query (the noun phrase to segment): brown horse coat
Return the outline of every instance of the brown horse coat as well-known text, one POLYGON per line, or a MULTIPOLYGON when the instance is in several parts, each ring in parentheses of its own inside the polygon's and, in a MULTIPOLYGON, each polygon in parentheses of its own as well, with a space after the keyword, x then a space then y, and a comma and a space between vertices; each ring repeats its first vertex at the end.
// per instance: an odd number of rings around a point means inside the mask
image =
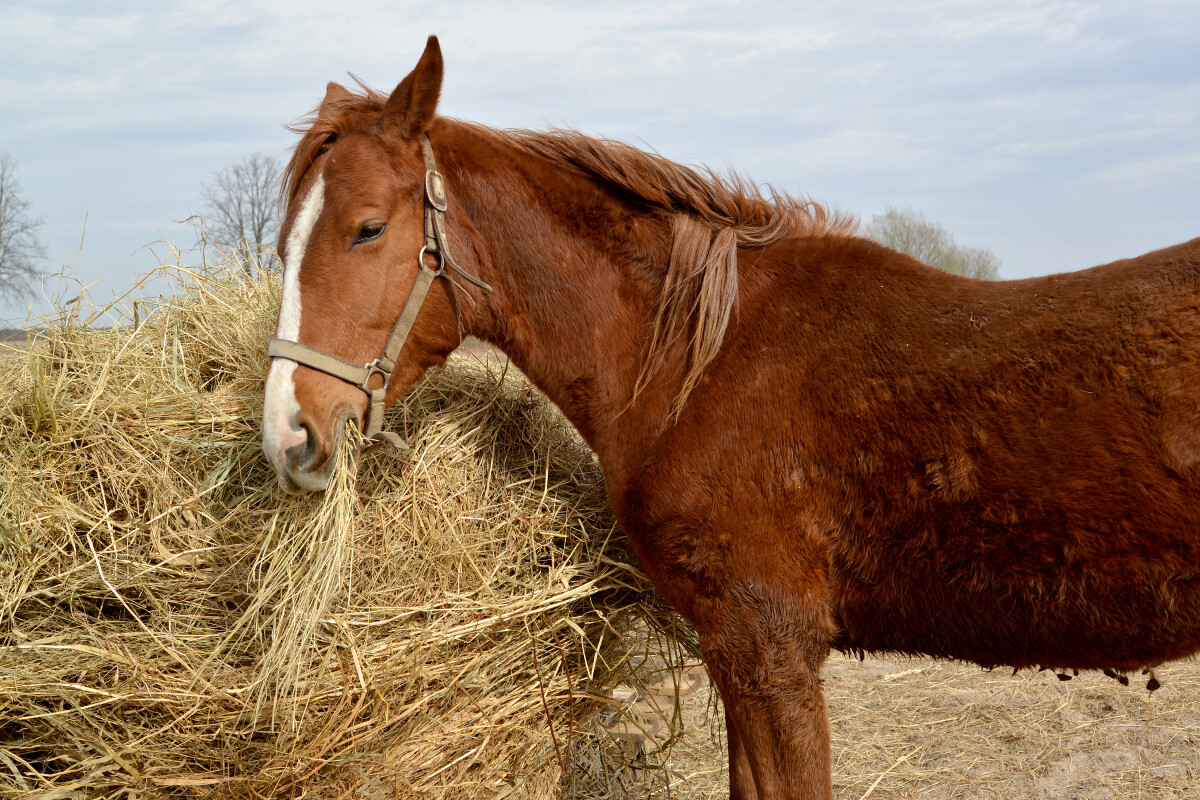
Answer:
MULTIPOLYGON (((494 286, 492 293, 439 281, 417 321, 388 391, 394 399, 471 333, 498 345, 565 412, 600 457, 615 511, 658 589, 696 627, 728 715, 732 797, 831 798, 830 754, 819 670, 830 649, 926 653, 994 665, 1131 669, 1194 653, 1200 640, 1200 240, 1085 271, 1015 282, 983 282, 949 275, 851 234, 852 225, 814 205, 690 170, 628 147, 567 133, 504 133, 435 116, 442 61, 433 39, 417 68, 390 96, 353 94, 335 85, 305 131, 290 169, 283 257, 299 287, 293 330, 300 341, 360 364, 376 356, 417 273, 424 168, 415 138, 427 130, 449 190, 449 237, 461 266, 494 286), (387 229, 366 243, 356 231, 387 229)), ((301 365, 287 378, 268 383, 268 437, 265 446, 286 487, 321 485, 343 417, 365 411, 361 390, 301 365)))

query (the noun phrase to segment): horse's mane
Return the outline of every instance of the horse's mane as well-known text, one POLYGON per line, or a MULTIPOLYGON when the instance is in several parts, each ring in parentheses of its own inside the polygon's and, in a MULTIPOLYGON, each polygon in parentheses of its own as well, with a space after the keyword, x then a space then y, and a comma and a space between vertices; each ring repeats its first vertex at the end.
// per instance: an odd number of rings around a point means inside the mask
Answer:
MULTIPOLYGON (((657 305, 653 331, 634 395, 662 368, 672 345, 688 336, 689 366, 673 408, 677 412, 719 350, 738 297, 738 247, 762 247, 789 237, 852 234, 857 230, 857 219, 768 186, 760 187, 738 173, 720 174, 706 167, 692 168, 619 141, 593 137, 574 130, 529 131, 501 130, 468 124, 476 133, 537 155, 613 187, 672 219, 673 238, 668 266, 657 305)), ((281 194, 286 203, 293 201, 307 171, 327 141, 354 128, 375 123, 388 97, 355 79, 363 93, 347 92, 328 101, 289 129, 302 135, 286 168, 281 194)))
POLYGON ((707 366, 718 353, 738 295, 738 247, 763 247, 789 237, 854 234, 858 222, 853 216, 834 212, 815 202, 780 191, 768 185, 760 187, 738 173, 721 174, 707 167, 693 168, 615 140, 592 137, 575 130, 554 130, 547 132, 482 130, 490 134, 614 187, 672 218, 673 241, 666 275, 658 301, 653 332, 634 396, 663 365, 672 344, 690 333, 688 369, 673 407, 677 413, 707 366))

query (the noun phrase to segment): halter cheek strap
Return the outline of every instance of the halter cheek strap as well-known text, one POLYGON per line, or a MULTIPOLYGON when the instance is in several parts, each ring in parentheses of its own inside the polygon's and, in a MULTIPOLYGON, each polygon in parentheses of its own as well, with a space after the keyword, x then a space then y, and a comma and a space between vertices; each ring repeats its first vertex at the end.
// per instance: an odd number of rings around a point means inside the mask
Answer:
POLYGON ((407 445, 396 433, 382 430, 387 388, 399 355, 435 279, 442 276, 455 283, 446 271, 448 267, 472 284, 486 291, 491 291, 491 287, 463 270, 454 260, 449 251, 444 218, 448 206, 444 179, 437 169, 428 136, 422 134, 421 145, 425 164, 424 219, 425 241, 417 257, 417 277, 380 356, 373 361, 361 366, 298 342, 276 339, 269 339, 269 355, 273 358, 284 358, 336 377, 359 388, 368 395, 365 437, 373 442, 385 442, 399 449, 407 449, 407 445), (434 269, 426 265, 425 254, 433 255, 437 263, 434 269))

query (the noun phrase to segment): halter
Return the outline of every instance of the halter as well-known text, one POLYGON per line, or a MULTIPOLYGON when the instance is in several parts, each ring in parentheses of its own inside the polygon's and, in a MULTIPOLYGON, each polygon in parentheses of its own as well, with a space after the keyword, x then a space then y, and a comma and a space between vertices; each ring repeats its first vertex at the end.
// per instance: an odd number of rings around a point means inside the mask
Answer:
POLYGON ((450 253, 445 230, 444 216, 448 206, 443 176, 438 172, 428 135, 422 134, 421 144, 425 165, 424 217, 425 239, 417 258, 418 271, 416 280, 380 356, 370 363, 360 366, 298 342, 273 338, 269 340, 269 355, 273 358, 284 358, 336 377, 364 391, 369 399, 365 437, 376 442, 385 442, 399 449, 407 449, 407 445, 396 433, 382 430, 386 393, 395 364, 435 278, 444 277, 455 283, 445 270, 449 267, 478 288, 491 292, 490 286, 466 272, 457 265, 450 253), (425 254, 435 256, 437 268, 426 267, 425 254), (371 387, 372 378, 380 377, 378 386, 371 387))

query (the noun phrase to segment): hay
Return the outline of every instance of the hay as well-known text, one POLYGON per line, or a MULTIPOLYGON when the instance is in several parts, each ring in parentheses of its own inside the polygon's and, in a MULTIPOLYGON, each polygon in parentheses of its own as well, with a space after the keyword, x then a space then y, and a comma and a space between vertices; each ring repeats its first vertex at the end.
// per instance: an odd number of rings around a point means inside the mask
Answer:
POLYGON ((280 492, 260 450, 261 386, 279 293, 278 278, 241 279, 235 270, 190 270, 175 264, 173 299, 95 309, 84 300, 60 308, 29 347, 0 356, 0 720, 0 796, 12 798, 205 796, 532 797, 608 795, 631 779, 599 721, 613 719, 609 691, 651 660, 675 670, 684 662, 690 635, 656 599, 631 557, 608 506, 598 465, 568 423, 520 376, 487 359, 457 357, 394 408, 389 421, 413 447, 405 456, 370 450, 355 470, 345 447, 332 489, 319 497, 288 498, 280 492), (631 655, 630 631, 651 632, 652 651, 631 655))

